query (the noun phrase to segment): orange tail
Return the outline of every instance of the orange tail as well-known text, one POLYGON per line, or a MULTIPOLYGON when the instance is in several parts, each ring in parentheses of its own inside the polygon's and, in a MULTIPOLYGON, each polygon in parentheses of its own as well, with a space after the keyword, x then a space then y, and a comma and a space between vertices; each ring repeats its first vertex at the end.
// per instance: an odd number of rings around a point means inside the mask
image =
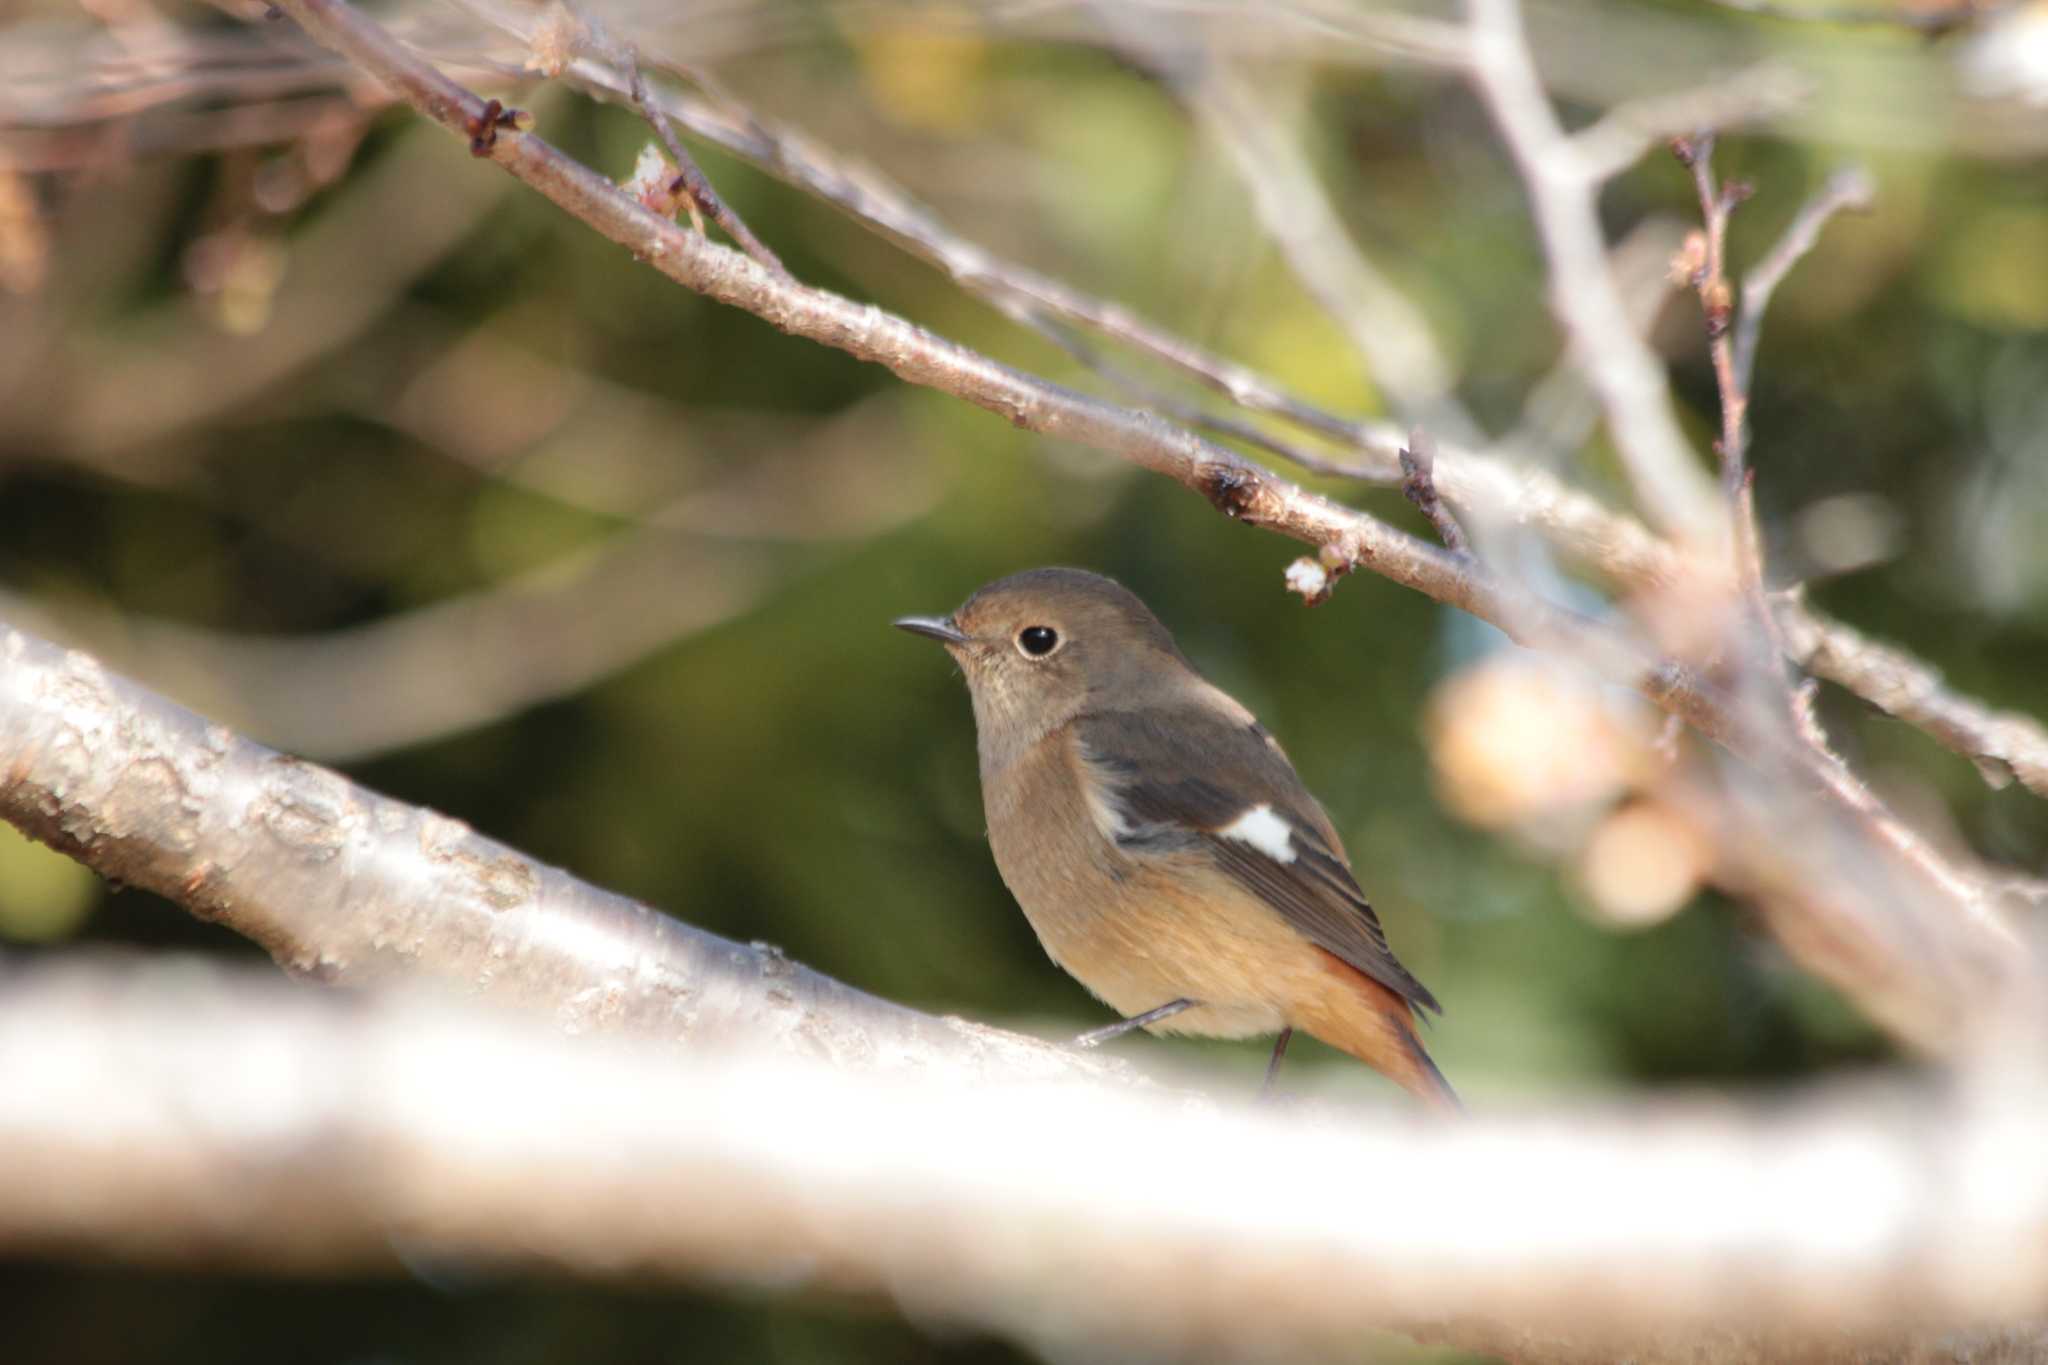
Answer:
POLYGON ((1299 1007, 1298 1026, 1325 1042, 1348 1053, 1381 1072, 1431 1108, 1444 1113, 1461 1114, 1464 1107, 1425 1050, 1416 1031, 1413 1009, 1406 1000, 1334 955, 1317 948, 1328 970, 1330 989, 1299 1007))

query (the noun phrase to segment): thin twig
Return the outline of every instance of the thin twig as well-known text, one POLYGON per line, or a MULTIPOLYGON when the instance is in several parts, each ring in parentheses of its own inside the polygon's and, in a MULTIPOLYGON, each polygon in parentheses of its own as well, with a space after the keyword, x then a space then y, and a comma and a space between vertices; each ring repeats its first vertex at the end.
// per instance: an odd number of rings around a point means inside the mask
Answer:
POLYGON ((1472 443, 1479 431, 1455 400, 1456 376, 1421 313, 1357 247, 1310 165, 1261 93, 1221 62, 1205 62, 1190 70, 1166 66, 1166 77, 1188 108, 1205 137, 1222 151, 1245 187, 1260 221, 1297 278, 1368 363, 1373 383, 1387 396, 1395 413, 1411 421, 1451 425, 1454 439, 1472 443))
POLYGON ((1753 480, 1746 464, 1749 394, 1734 370, 1731 336, 1736 294, 1727 273, 1726 238, 1733 211, 1753 193, 1745 182, 1719 180, 1713 170, 1714 133, 1708 132, 1673 141, 1673 153, 1690 171, 1701 208, 1704 236, 1693 280, 1701 305, 1719 395, 1721 434, 1715 445, 1721 473, 1721 487, 1732 532, 1730 543, 1735 581, 1744 601, 1747 628, 1756 633, 1761 648, 1746 651, 1751 671, 1764 679, 1797 728, 1800 712, 1787 683, 1775 621, 1765 601, 1762 541, 1756 518, 1753 480))
POLYGON ((1673 143, 1674 154, 1691 170, 1706 230, 1694 281, 1700 297, 1721 401, 1722 433, 1717 445, 1731 523, 1735 579, 1742 602, 1740 651, 1746 676, 1761 686, 1766 705, 1780 716, 1795 747, 1789 773, 1815 782, 1861 823, 1874 843, 1892 850, 1932 888, 1951 900, 1965 915, 2008 935, 1980 880, 1961 876, 1916 832, 1899 820, 1833 748, 1814 713, 1812 690, 1795 685, 1785 670, 1786 649, 1764 586, 1762 541, 1755 514, 1753 473, 1746 466, 1749 396, 1736 371, 1731 336, 1734 292, 1726 273, 1726 233, 1732 211, 1752 193, 1745 183, 1720 181, 1712 168, 1713 135, 1703 134, 1673 143))
POLYGON ((1752 377, 1763 317, 1778 285, 1815 243, 1828 221, 1840 211, 1867 209, 1874 200, 1875 186, 1867 171, 1854 166, 1840 169, 1801 208, 1774 248, 1745 275, 1734 332, 1733 371, 1737 384, 1746 392, 1752 377))
POLYGON ((1192 428, 1209 431, 1254 449, 1263 450, 1301 469, 1334 477, 1358 479, 1365 476, 1356 463, 1337 460, 1282 438, 1246 420, 1221 414, 1183 397, 1113 361, 1076 328, 1041 309, 1020 300, 999 298, 991 300, 1012 320, 1037 332, 1131 400, 1152 408, 1192 428))
POLYGON ((681 141, 661 104, 651 97, 641 68, 638 50, 633 43, 614 37, 598 18, 576 0, 564 0, 583 27, 587 45, 620 68, 625 75, 629 103, 657 133, 677 173, 669 187, 670 194, 680 193, 686 201, 694 229, 702 235, 704 218, 709 217, 751 258, 784 277, 789 273, 777 255, 757 237, 736 212, 727 205, 681 141))
POLYGON ((1722 492, 1732 507, 1743 495, 1747 438, 1747 389, 1736 379, 1728 340, 1735 308, 1734 289, 1727 273, 1726 236, 1733 210, 1752 194, 1746 182, 1719 182, 1711 168, 1716 136, 1709 132, 1673 141, 1673 152, 1692 174, 1704 224, 1704 250, 1692 281, 1699 295, 1720 392, 1722 431, 1717 448, 1722 476, 1722 492))

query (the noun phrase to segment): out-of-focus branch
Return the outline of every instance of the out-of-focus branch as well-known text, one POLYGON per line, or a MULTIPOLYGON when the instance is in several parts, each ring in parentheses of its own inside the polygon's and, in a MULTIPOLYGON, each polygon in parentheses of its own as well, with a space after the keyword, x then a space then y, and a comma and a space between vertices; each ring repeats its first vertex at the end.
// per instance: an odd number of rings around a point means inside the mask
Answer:
POLYGON ((109 469, 126 479, 177 447, 174 437, 251 398, 361 336, 402 299, 405 287, 470 233, 498 205, 504 190, 488 177, 457 177, 431 197, 420 194, 422 139, 403 138, 353 182, 354 190, 295 237, 290 248, 299 277, 276 294, 276 307, 260 340, 205 327, 190 329, 175 347, 161 345, 161 335, 186 305, 169 303, 118 332, 118 339, 82 344, 64 328, 49 328, 19 372, 42 379, 10 397, 0 416, 0 431, 13 426, 14 441, 109 469), (404 219, 409 231, 390 235, 378 252, 360 249, 396 217, 404 219))
POLYGON ((1608 262, 1597 210, 1600 171, 1562 129, 1544 91, 1529 52, 1517 0, 1470 0, 1470 75, 1522 173, 1550 267, 1550 303, 1605 410, 1610 431, 1641 504, 1658 527, 1691 543, 1719 542, 1721 520, 1697 468, 1695 453, 1679 428, 1662 369, 1631 321, 1608 262))
POLYGON ((537 863, 447 817, 372 793, 328 770, 257 745, 104 670, 91 659, 0 626, 0 817, 119 883, 145 888, 254 940, 292 973, 354 987, 415 980, 443 982, 471 995, 541 1013, 569 1032, 619 1032, 708 1046, 742 1038, 840 1059, 918 1066, 949 1055, 1049 1074, 1117 1068, 1021 1037, 906 1010, 792 963, 773 947, 734 944, 537 863))
MULTIPOLYGON (((1701 826, 1717 829, 1722 882, 1763 906, 1797 906, 1797 911, 1777 914, 1793 936, 1835 919, 1835 958, 1857 964, 1843 975, 1875 979, 1892 973, 1885 964, 1912 954, 1875 945, 1888 931, 1880 921, 1834 909, 1846 882, 1862 875, 1856 843, 1889 849, 1925 892, 1931 892, 1963 918, 2009 933, 1986 881, 1954 877, 1954 868, 1916 831, 1895 816, 1834 750, 1812 707, 1813 684, 1795 685, 1787 674, 1779 627, 1764 590, 1764 546, 1756 518, 1753 471, 1747 467, 1749 392, 1737 371, 1732 340, 1736 293, 1728 266, 1727 236, 1734 210, 1752 193, 1747 184, 1722 180, 1713 169, 1714 135, 1710 132, 1674 140, 1673 151, 1693 177, 1703 223, 1683 253, 1698 295, 1720 398, 1721 434, 1717 442, 1733 579, 1725 606, 1702 613, 1697 602, 1662 608, 1663 614, 1719 617, 1720 651, 1734 680, 1735 703, 1755 726, 1780 734, 1785 742, 1761 771, 1787 787, 1818 786, 1861 831, 1860 838, 1845 838, 1785 807, 1747 774, 1727 774, 1724 795, 1692 803, 1701 826)), ((1958 941, 1935 939, 1927 943, 1925 970, 1966 978, 1980 969, 1958 941)))
POLYGON ((1221 150, 1246 188, 1261 224, 1301 282, 1367 361, 1374 385, 1387 395, 1396 414, 1409 422, 1447 428, 1448 438, 1471 443, 1479 433, 1454 400, 1455 376, 1422 315, 1355 246, 1308 163, 1259 91, 1216 59, 1168 67, 1168 76, 1207 139, 1221 150))
MULTIPOLYGON (((302 635, 235 634, 61 599, 45 601, 0 589, 0 619, 81 648, 214 719, 293 753, 330 760, 359 759, 494 722, 532 705, 570 694, 682 638, 744 614, 803 571, 788 538, 827 539, 879 534, 927 511, 938 490, 898 455, 903 434, 873 403, 793 436, 786 427, 739 468, 650 507, 644 488, 630 489, 642 505, 596 505, 597 515, 634 519, 607 539, 500 583, 338 630, 302 635), (864 440, 884 448, 863 451, 860 474, 850 476, 845 447, 864 440), (886 498, 860 489, 877 481, 887 485, 886 498)), ((664 434, 634 431, 633 396, 601 388, 578 426, 585 460, 616 422, 652 450, 664 434)), ((418 434, 460 441, 466 414, 457 396, 376 413, 387 422, 416 407, 438 414, 438 426, 418 434)), ((667 443, 688 426, 665 404, 641 399, 640 425, 667 424, 667 443)), ((501 478, 551 497, 565 496, 561 485, 493 469, 501 478)), ((520 373, 537 389, 544 371, 536 362, 520 373)), ((495 383, 476 398, 488 403, 501 391, 495 383)), ((553 375, 564 388, 588 377, 553 375)))
POLYGON ((227 724, 259 733, 269 742, 292 752, 328 758, 362 758, 475 727, 577 690, 688 634, 732 618, 757 604, 789 571, 761 547, 710 541, 657 527, 619 532, 610 542, 509 582, 337 631, 303 637, 235 636, 169 621, 66 606, 53 611, 0 589, 0 617, 77 642, 227 724))
POLYGON ((1587 176, 1596 181, 1608 179, 1633 165, 1658 144, 1702 128, 1727 129, 1787 112, 1802 104, 1807 90, 1793 72, 1766 63, 1697 89, 1634 100, 1616 107, 1573 136, 1571 142, 1587 176))
POLYGON ((1720 1101, 1441 1124, 1356 1110, 1291 1111, 973 1070, 938 1058, 912 1071, 760 1051, 679 1053, 624 1039, 564 1039, 441 1002, 311 994, 204 969, 95 971, 74 967, 7 978, 0 1007, 0 1250, 191 1266, 196 1260, 308 1274, 459 1263, 587 1276, 811 1287, 883 1295, 912 1315, 996 1329, 1057 1355, 1275 1359, 1356 1350, 1360 1332, 1385 1327, 1523 1361, 1860 1362, 2028 1358, 2048 1345, 2034 1319, 2048 1309, 2048 1191, 2039 1139, 2048 1111, 2032 1055, 1967 1087, 1868 1089, 1755 1108, 1720 1101))
MULTIPOLYGON (((1602 418, 1597 397, 1591 392, 1580 369, 1567 354, 1528 390, 1514 428, 1491 444, 1495 457, 1544 470, 1564 468, 1568 458, 1582 450, 1602 418)), ((1673 289, 1670 266, 1684 239, 1684 230, 1676 220, 1662 216, 1643 219, 1618 242, 1611 254, 1613 269, 1634 327, 1649 335, 1673 289)), ((1548 527, 1539 519, 1522 524, 1571 556, 1568 547, 1558 544, 1548 527)))
POLYGON ((0 163, 17 172, 36 173, 94 170, 143 158, 210 153, 290 142, 338 124, 370 116, 352 97, 331 94, 267 101, 251 101, 216 109, 163 111, 99 125, 87 124, 50 129, 0 129, 0 163))
MULTIPOLYGON (((2010 80, 1980 74, 1974 57, 1945 44, 1840 42, 1816 38, 1772 43, 1784 65, 1812 91, 1801 110, 1817 112, 1827 138, 1874 149, 1945 149, 2014 161, 2037 156, 2048 143, 2048 112, 2024 99, 2024 65, 2014 58, 2010 80)), ((248 49, 268 36, 214 29, 157 43, 127 35, 117 49, 102 24, 59 7, 11 28, 0 54, 0 125, 19 112, 45 124, 88 106, 110 111, 132 102, 137 88, 170 76, 214 96, 264 84, 294 57, 276 42, 260 61, 193 72, 185 51, 248 49), (127 67, 115 83, 85 72, 111 60, 127 67)), ((1557 95, 1587 109, 1665 100, 1668 92, 1688 87, 1704 71, 1740 71, 1756 57, 1757 33, 1701 12, 1625 8, 1580 1, 1541 7, 1537 38, 1547 83, 1557 95)), ((1196 17, 1208 41, 1244 61, 1309 63, 1327 69, 1456 71, 1466 52, 1460 28, 1436 18, 1330 0, 1311 15, 1278 0, 1116 0, 1117 6, 1162 30, 1184 30, 1196 17)), ((939 13, 925 0, 867 0, 801 12, 775 0, 722 4, 714 14, 654 0, 605 0, 606 17, 656 66, 675 58, 701 67, 814 39, 842 42, 846 33, 963 17, 963 6, 939 13)), ((980 33, 1063 43, 1101 44, 1100 6, 1026 4, 983 0, 974 7, 980 33)), ((448 21, 453 9, 437 0, 407 0, 384 7, 385 20, 410 41, 450 51, 475 39, 448 21)), ((1807 132, 1799 110, 1755 109, 1744 112, 1782 136, 1807 132)), ((1985 27, 1979 46, 2017 48, 2022 35, 1985 27)), ((1662 131, 1680 131, 1720 120, 1692 118, 1662 131)))
POLYGON ((1792 24, 1847 26, 1896 27, 1938 37, 2006 8, 1995 0, 1944 0, 1915 7, 1892 6, 1779 4, 1771 0, 1708 0, 1711 4, 1792 24))

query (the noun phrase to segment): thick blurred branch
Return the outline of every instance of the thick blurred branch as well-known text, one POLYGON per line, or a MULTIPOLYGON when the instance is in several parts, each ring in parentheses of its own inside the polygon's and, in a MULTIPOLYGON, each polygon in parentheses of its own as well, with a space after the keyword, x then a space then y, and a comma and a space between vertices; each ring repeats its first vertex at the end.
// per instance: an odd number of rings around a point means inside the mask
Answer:
POLYGON ((937 1056, 913 1071, 767 1051, 667 1052, 630 1039, 569 1040, 442 1002, 310 994, 188 966, 115 972, 74 967, 5 978, 0 1010, 0 1251, 320 1274, 455 1263, 596 1277, 816 1287, 880 1295, 914 1316, 997 1329, 1058 1356, 1264 1359, 1357 1351, 1360 1333, 1382 1327, 1523 1361, 1860 1362, 2039 1358, 2048 1303, 2048 1186, 2038 1140, 2048 1109, 2031 1054, 1969 1086, 1870 1088, 1765 1108, 1701 1102, 1442 1124, 1357 1110, 1294 1111, 969 1069, 937 1056))
POLYGON ((538 863, 448 817, 372 793, 328 770, 252 743, 104 670, 91 659, 0 626, 0 817, 121 884, 142 887, 254 940, 293 973, 350 987, 419 979, 449 984, 469 995, 545 1014, 569 1032, 621 1032, 703 1047, 743 1039, 871 1065, 923 1065, 945 1056, 1045 1074, 1122 1074, 1120 1068, 1014 1035, 904 1009, 792 963, 771 946, 734 944, 538 863))

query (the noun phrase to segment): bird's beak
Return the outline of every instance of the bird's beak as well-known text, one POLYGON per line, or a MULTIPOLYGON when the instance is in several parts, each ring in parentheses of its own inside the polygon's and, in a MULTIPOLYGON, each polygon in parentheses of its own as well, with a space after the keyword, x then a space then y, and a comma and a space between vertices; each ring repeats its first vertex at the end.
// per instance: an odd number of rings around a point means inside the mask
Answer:
POLYGON ((897 619, 893 624, 900 629, 936 640, 948 646, 965 645, 971 638, 958 629, 949 617, 924 617, 910 616, 897 619))

